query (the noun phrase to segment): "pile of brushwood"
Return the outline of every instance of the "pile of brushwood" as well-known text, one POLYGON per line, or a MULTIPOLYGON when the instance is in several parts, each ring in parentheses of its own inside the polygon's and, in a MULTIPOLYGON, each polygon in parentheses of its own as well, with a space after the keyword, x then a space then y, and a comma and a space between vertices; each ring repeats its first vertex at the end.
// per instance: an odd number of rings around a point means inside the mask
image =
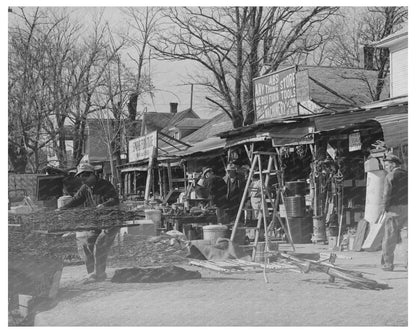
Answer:
MULTIPOLYGON (((9 255, 36 255, 46 257, 63 259, 65 265, 83 264, 83 259, 82 249, 78 249, 74 232, 62 237, 68 231, 106 228, 114 226, 124 225, 126 221, 143 218, 141 211, 125 211, 117 209, 96 209, 87 208, 74 210, 56 211, 40 211, 25 215, 9 215, 9 221, 8 236, 9 240, 8 245, 9 255)), ((189 251, 178 242, 173 242, 168 238, 155 240, 148 236, 124 234, 116 237, 109 255, 109 265, 118 267, 135 266, 149 266, 184 263, 189 251)))
POLYGON ((186 263, 190 260, 186 257, 190 251, 179 242, 169 240, 169 238, 151 237, 125 234, 125 235, 117 237, 109 255, 108 265, 114 267, 151 266, 186 263))
POLYGON ((111 207, 101 209, 91 208, 71 209, 59 211, 36 211, 30 214, 22 215, 21 217, 22 223, 30 227, 34 230, 41 230, 51 232, 59 232, 106 228, 123 225, 128 221, 143 219, 143 213, 139 211, 127 211, 111 207))

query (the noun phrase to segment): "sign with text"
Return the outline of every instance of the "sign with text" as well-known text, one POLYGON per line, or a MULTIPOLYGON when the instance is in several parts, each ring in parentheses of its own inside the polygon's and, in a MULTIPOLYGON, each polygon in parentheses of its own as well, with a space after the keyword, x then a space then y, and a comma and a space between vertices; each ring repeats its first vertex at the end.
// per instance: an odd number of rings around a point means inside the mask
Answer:
POLYGON ((298 115, 298 108, 296 92, 296 67, 292 67, 287 69, 269 74, 265 76, 254 79, 255 99, 256 121, 261 121, 271 119, 276 119, 290 117, 298 115))
POLYGON ((157 147, 157 130, 147 135, 136 138, 129 141, 129 162, 133 162, 143 160, 150 157, 151 154, 154 147, 157 147))

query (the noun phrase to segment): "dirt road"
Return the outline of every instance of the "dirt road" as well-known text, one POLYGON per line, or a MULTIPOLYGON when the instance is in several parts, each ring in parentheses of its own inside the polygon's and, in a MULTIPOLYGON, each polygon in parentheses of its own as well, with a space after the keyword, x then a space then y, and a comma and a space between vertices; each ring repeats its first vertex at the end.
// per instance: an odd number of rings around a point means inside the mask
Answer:
MULTIPOLYGON (((34 322, 35 326, 406 326, 408 322, 408 300, 407 271, 400 265, 394 272, 385 272, 379 269, 380 253, 352 252, 341 252, 345 256, 351 256, 352 259, 337 259, 337 264, 343 267, 368 273, 367 277, 389 285, 392 289, 376 291, 355 289, 339 279, 329 284, 327 274, 315 272, 304 274, 287 271, 268 273, 269 283, 265 284, 262 273, 230 274, 226 275, 190 266, 181 266, 188 269, 201 271, 202 279, 163 283, 140 283, 118 284, 107 281, 83 286, 80 282, 85 273, 84 266, 65 267, 61 281, 58 303, 54 308, 37 314, 34 322)), ((322 252, 325 248, 309 245, 299 251, 310 252, 322 252)), ((115 268, 108 268, 110 278, 115 268)))

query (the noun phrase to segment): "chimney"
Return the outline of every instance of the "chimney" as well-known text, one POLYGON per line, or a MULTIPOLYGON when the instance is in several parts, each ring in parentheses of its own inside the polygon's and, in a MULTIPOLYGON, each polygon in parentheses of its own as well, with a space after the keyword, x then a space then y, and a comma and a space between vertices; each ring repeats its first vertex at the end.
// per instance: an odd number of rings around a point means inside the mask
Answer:
POLYGON ((170 113, 175 114, 177 113, 178 103, 170 103, 170 113))

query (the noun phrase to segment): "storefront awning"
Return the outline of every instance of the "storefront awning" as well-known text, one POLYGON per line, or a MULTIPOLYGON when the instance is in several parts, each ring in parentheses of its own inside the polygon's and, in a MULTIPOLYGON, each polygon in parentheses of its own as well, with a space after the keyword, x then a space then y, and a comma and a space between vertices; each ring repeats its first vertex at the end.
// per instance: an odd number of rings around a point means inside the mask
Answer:
POLYGON ((358 124, 371 120, 376 120, 377 117, 392 115, 397 114, 407 114, 407 106, 397 106, 379 109, 357 110, 347 112, 337 113, 314 118, 315 126, 315 132, 323 132, 352 127, 358 124))
POLYGON ((270 137, 262 134, 261 135, 257 135, 246 137, 241 138, 241 137, 228 138, 225 146, 226 149, 229 148, 244 144, 250 143, 259 142, 267 140, 270 140, 270 137))
POLYGON ((399 105, 384 108, 370 109, 363 111, 353 111, 345 113, 329 115, 322 117, 317 117, 315 120, 315 132, 321 132, 342 129, 346 129, 354 127, 358 128, 366 123, 375 122, 379 123, 383 131, 384 141, 388 147, 396 147, 408 142, 408 120, 407 105, 399 105))
POLYGON ((199 153, 205 153, 214 151, 225 147, 226 140, 218 137, 212 137, 205 140, 196 143, 191 147, 190 147, 186 150, 179 152, 177 152, 173 155, 183 157, 188 156, 195 155, 199 153))
POLYGON ((404 114, 398 114, 390 115, 375 117, 374 120, 378 122, 381 126, 383 131, 384 141, 388 147, 397 147, 403 144, 408 143, 408 113, 404 114))
POLYGON ((294 145, 309 144, 314 142, 314 135, 312 134, 314 129, 309 123, 305 124, 298 124, 294 125, 286 126, 282 128, 277 128, 269 133, 272 140, 272 145, 275 147, 279 147, 283 146, 294 145))

